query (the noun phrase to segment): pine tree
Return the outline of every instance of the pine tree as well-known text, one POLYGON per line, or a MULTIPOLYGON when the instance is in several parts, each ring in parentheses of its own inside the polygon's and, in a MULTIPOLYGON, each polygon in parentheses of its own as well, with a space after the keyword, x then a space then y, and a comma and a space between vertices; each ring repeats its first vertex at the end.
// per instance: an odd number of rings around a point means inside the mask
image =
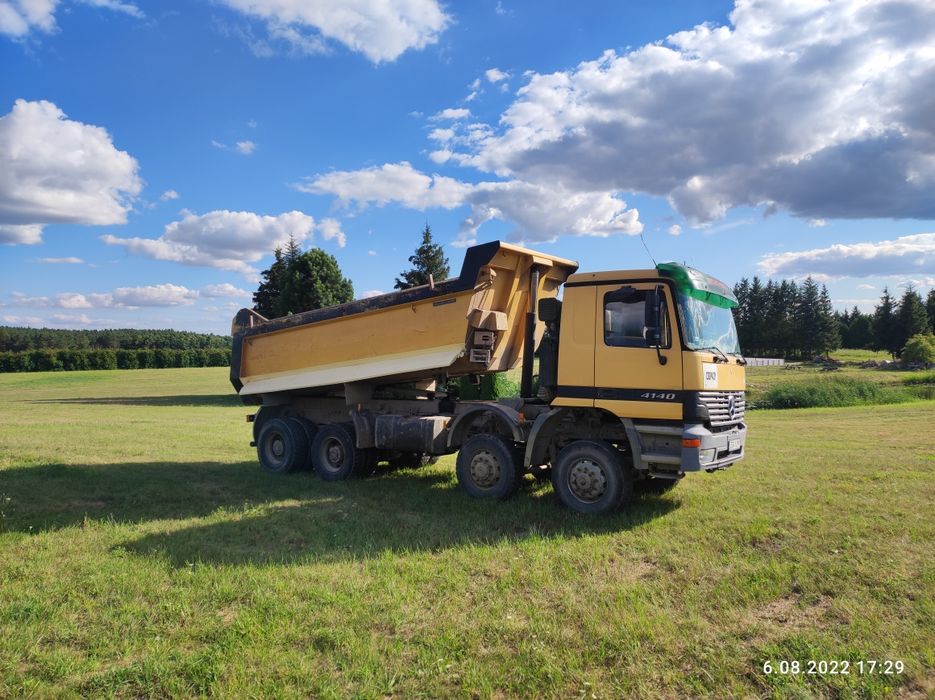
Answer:
POLYGON ((935 289, 929 290, 926 300, 926 307, 930 325, 934 332, 935 330, 935 289))
POLYGON ((902 346, 898 344, 897 330, 896 303, 885 286, 880 301, 875 309, 873 317, 873 348, 879 350, 887 350, 894 358, 902 346))
POLYGON ((842 342, 843 347, 861 349, 870 347, 873 343, 872 315, 861 313, 855 304, 850 315, 850 321, 843 335, 842 342))
POLYGON ((795 313, 795 325, 800 355, 805 359, 811 359, 821 348, 821 339, 824 328, 822 317, 820 292, 818 286, 813 279, 809 276, 802 285, 795 313))
POLYGON ((274 261, 270 268, 261 273, 262 280, 253 297, 255 311, 268 318, 274 318, 351 301, 354 297, 352 282, 344 277, 335 258, 317 247, 303 253, 295 240, 291 238, 285 250, 278 248, 274 251, 274 261))
POLYGON ((758 277, 754 276, 750 289, 747 316, 747 326, 746 330, 748 337, 746 341, 750 353, 761 354, 766 350, 765 335, 765 317, 768 305, 768 301, 765 288, 758 277))
POLYGON ((931 332, 927 311, 921 297, 913 285, 909 284, 900 302, 896 320, 895 339, 898 348, 896 354, 901 354, 902 349, 910 338, 918 334, 926 334, 931 332))
POLYGON ((261 276, 262 280, 257 290, 253 295, 254 309, 261 315, 267 318, 273 318, 276 314, 275 304, 281 295, 281 281, 285 273, 286 267, 281 247, 277 247, 274 251, 274 261, 268 269, 262 271, 261 276))
POLYGON ((830 351, 840 347, 840 334, 839 325, 836 319, 830 295, 826 286, 822 285, 819 297, 818 332, 816 350, 827 357, 830 351))
POLYGON ((409 261, 413 268, 402 272, 401 277, 396 279, 394 288, 401 290, 428 284, 430 276, 435 283, 448 278, 450 272, 448 260, 445 256, 441 245, 434 243, 429 225, 427 223, 422 233, 422 244, 416 249, 415 254, 409 257, 409 261))

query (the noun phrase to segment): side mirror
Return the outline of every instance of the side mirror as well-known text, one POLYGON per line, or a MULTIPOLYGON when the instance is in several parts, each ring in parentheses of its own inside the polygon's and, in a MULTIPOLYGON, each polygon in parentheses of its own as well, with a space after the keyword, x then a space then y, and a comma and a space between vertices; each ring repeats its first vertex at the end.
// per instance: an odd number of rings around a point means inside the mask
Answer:
POLYGON ((660 365, 666 365, 667 357, 662 354, 660 348, 662 344, 662 334, 665 293, 662 286, 658 285, 655 289, 646 293, 645 306, 645 318, 644 323, 646 330, 646 339, 650 346, 656 348, 657 358, 660 365))
POLYGON ((655 290, 647 291, 645 301, 645 316, 644 325, 646 329, 646 339, 652 347, 661 345, 661 303, 664 298, 663 294, 659 288, 655 290))

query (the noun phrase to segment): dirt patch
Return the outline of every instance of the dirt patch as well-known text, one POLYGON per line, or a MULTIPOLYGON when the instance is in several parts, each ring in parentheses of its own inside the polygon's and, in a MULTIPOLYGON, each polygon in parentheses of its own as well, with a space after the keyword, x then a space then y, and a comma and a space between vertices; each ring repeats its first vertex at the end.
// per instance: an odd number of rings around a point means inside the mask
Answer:
POLYGON ((822 596, 813 602, 803 603, 801 595, 791 594, 774 600, 768 603, 759 609, 752 612, 750 622, 778 626, 786 630, 792 631, 806 628, 813 629, 821 627, 823 619, 831 607, 832 599, 827 596, 822 596))

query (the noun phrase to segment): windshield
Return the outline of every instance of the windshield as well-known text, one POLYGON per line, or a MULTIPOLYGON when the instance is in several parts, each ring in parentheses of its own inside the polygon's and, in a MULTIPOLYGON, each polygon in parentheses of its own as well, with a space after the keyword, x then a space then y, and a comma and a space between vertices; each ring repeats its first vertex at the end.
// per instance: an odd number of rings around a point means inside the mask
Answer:
POLYGON ((684 342, 687 347, 694 350, 709 348, 716 348, 726 354, 740 354, 740 350, 736 328, 731 310, 713 305, 679 292, 678 302, 684 328, 684 342))

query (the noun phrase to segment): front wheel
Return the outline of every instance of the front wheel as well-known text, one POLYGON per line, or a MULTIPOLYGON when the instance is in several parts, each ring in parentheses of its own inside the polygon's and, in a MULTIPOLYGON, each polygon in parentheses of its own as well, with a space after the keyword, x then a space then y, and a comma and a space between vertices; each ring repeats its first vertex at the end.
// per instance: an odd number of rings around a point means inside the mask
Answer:
POLYGON ((612 511, 632 496, 632 478, 624 466, 619 453, 610 445, 599 442, 580 440, 571 443, 560 451, 553 465, 552 479, 554 488, 562 502, 570 509, 587 514, 600 514, 612 511))
POLYGON ((481 434, 470 437, 460 448, 456 463, 456 471, 458 480, 463 489, 472 497, 503 500, 513 495, 518 488, 520 477, 514 457, 512 444, 499 435, 481 434))

